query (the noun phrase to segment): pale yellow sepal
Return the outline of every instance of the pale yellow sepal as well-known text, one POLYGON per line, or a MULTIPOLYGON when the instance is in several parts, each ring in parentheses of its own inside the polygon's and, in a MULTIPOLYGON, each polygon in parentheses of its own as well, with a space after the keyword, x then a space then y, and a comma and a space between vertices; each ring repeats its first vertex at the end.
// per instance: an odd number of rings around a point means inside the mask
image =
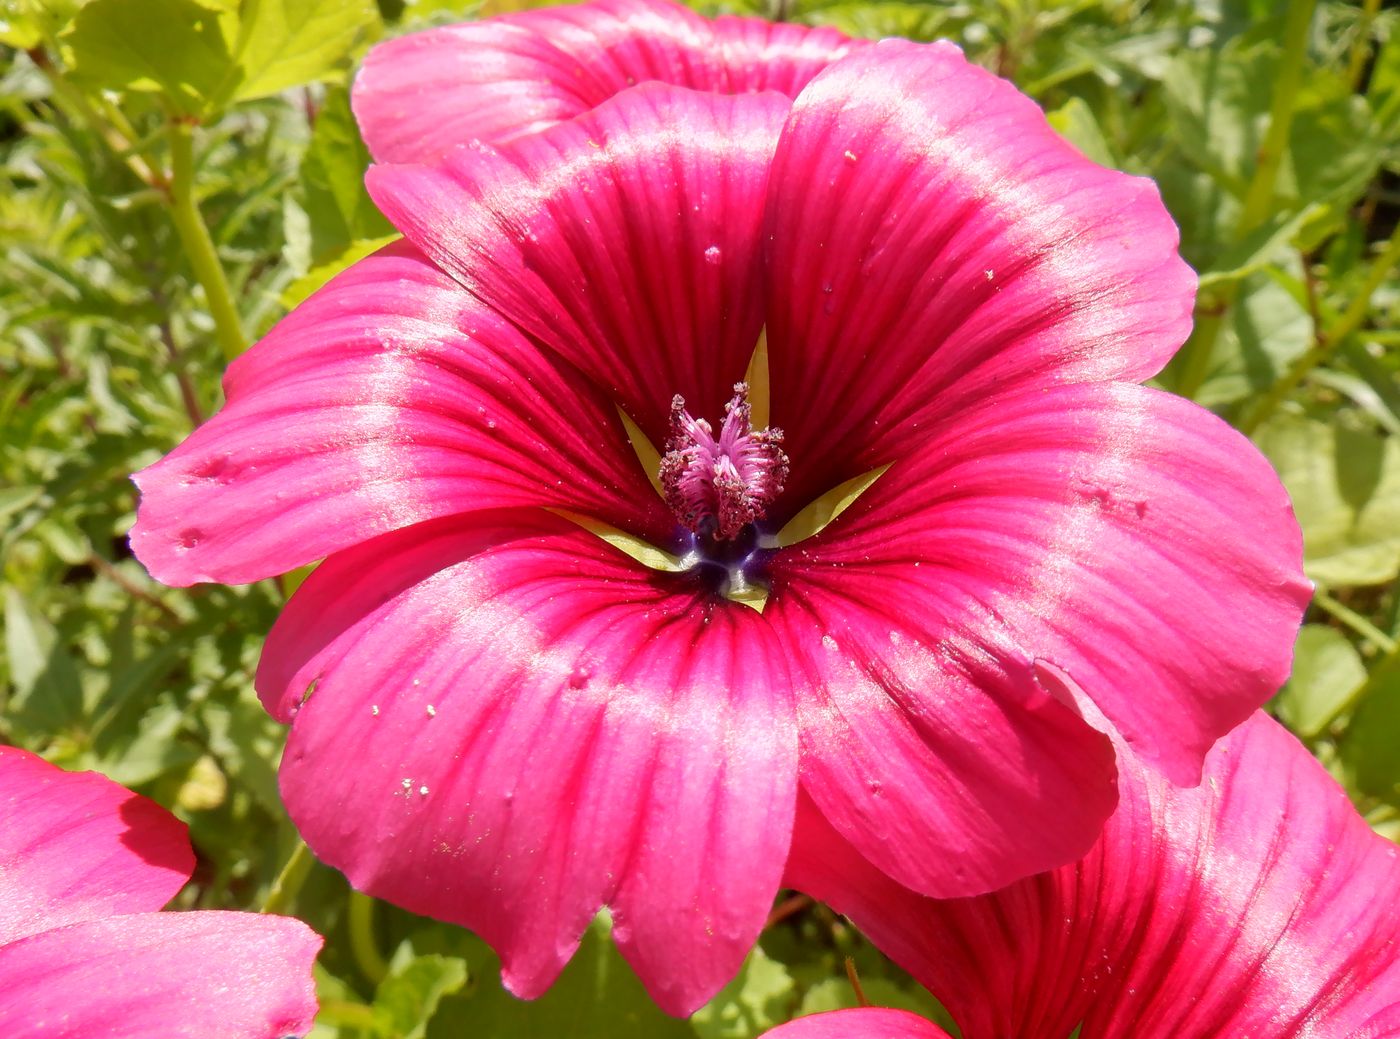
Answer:
POLYGON ((846 481, 812 501, 778 531, 772 542, 772 547, 787 547, 817 534, 844 512, 886 472, 890 465, 886 464, 846 481))
POLYGON ((688 567, 682 563, 681 559, 633 535, 593 518, 564 509, 549 507, 549 511, 580 526, 646 567, 665 572, 684 572, 688 567))
POLYGON ((661 455, 640 428, 621 407, 614 405, 623 424, 632 447, 651 485, 661 497, 665 497, 659 475, 661 455))
POLYGON ((725 597, 735 602, 748 607, 762 614, 766 606, 769 596, 769 589, 761 585, 746 585, 740 589, 732 587, 726 592, 725 597))
POLYGON ((745 381, 748 386, 748 400, 751 411, 751 425, 753 429, 760 430, 769 427, 771 408, 769 362, 765 327, 761 330, 745 376, 745 381))

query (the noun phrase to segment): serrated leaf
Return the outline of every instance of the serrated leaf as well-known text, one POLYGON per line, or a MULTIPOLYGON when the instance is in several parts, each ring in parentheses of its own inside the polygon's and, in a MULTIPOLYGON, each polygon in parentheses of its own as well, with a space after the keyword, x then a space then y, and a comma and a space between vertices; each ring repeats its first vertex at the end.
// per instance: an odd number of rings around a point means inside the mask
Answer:
POLYGON ((1400 448, 1394 439, 1333 427, 1315 420, 1282 415, 1267 423, 1256 435, 1255 440, 1279 472, 1304 532, 1305 569, 1309 577, 1323 586, 1362 586, 1383 583, 1400 575, 1400 448))
POLYGON ((1316 737, 1345 708, 1367 677, 1366 668, 1357 650, 1340 631, 1327 625, 1307 624, 1300 630, 1295 647, 1292 673, 1272 705, 1279 717, 1296 733, 1305 738, 1316 737))
POLYGON ((234 95, 236 101, 271 96, 289 88, 329 78, 347 72, 352 55, 378 25, 378 9, 370 0, 247 0, 242 8, 236 56, 243 77, 234 95))
POLYGON ((219 13, 191 0, 93 0, 82 9, 62 40, 68 48, 72 78, 92 88, 126 91, 157 91, 163 93, 181 113, 199 117, 214 108, 236 70, 220 24, 219 13))
POLYGON ((755 947, 746 960, 740 973, 689 1020, 699 1039, 754 1039, 761 1033, 789 1019, 794 999, 794 982, 784 965, 769 958, 761 948, 755 947))

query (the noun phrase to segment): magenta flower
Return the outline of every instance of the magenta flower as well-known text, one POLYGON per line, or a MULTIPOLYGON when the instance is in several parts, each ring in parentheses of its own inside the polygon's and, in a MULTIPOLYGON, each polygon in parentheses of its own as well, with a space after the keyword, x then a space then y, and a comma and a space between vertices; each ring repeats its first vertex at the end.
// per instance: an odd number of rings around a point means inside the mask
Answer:
POLYGON ((187 882, 195 863, 185 827, 161 807, 94 773, 67 773, 22 750, 0 746, 0 1033, 10 1039, 205 1039, 271 1039, 309 1032, 317 1007, 310 969, 322 940, 298 920, 233 912, 158 912, 187 882))
POLYGON ((1082 856, 1116 803, 1111 742, 1036 678, 1039 659, 1072 672, 1125 741, 1175 782, 1196 783, 1204 753, 1282 683, 1305 598, 1299 533, 1273 471, 1244 439, 1195 405, 1133 384, 1158 370, 1187 334, 1194 283, 1153 185, 1092 165, 1052 132, 1033 103, 947 46, 884 41, 834 62, 792 101, 777 92, 730 96, 645 83, 535 135, 454 150, 438 166, 376 165, 369 188, 406 238, 340 275, 229 369, 224 410, 138 480, 144 495, 131 543, 153 574, 170 583, 254 581, 329 556, 290 602, 268 640, 257 682, 270 712, 293 725, 280 777, 288 808, 311 847, 364 891, 478 931, 501 952, 506 984, 525 997, 548 987, 600 905, 611 906, 618 945, 667 1011, 693 1011, 733 973, 761 928, 786 862, 799 786, 861 851, 907 886, 938 895, 977 894, 1082 856))
MULTIPOLYGON (((1330 776, 1283 728, 1260 712, 1218 746, 1207 759, 1204 784, 1190 790, 1174 787, 1126 753, 1120 756, 1120 807, 1084 860, 977 898, 937 902, 914 894, 871 867, 806 804, 790 875, 793 884, 830 901, 944 1003, 968 1039, 1205 1039, 1400 1036, 1400 848, 1371 831, 1330 776)), ((943 1039, 944 1032, 910 1013, 874 1009, 836 1012, 805 1018, 766 1033, 770 1039, 943 1039)))

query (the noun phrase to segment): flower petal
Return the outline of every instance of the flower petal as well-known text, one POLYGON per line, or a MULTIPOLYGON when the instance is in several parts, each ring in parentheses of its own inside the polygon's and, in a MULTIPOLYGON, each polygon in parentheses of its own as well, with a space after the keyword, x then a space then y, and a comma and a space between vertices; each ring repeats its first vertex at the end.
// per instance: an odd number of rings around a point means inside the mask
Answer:
POLYGON ((383 162, 436 162, 458 145, 470 142, 501 143, 575 117, 635 84, 650 81, 721 93, 777 89, 794 97, 811 77, 854 45, 840 32, 731 16, 710 22, 681 5, 657 0, 602 0, 575 6, 523 12, 409 34, 377 45, 368 54, 354 84, 353 102, 357 120, 374 157, 383 162))
POLYGON ((12 1039, 236 1039, 274 1039, 309 1032, 318 1006, 310 967, 323 941, 304 924, 291 918, 226 912, 136 914, 91 921, 49 931, 0 947, 0 1033, 12 1039))
POLYGON ((439 166, 374 166, 366 183, 384 213, 431 258, 502 315, 567 359, 605 389, 657 445, 665 441, 672 395, 683 394, 692 413, 716 418, 750 360, 762 323, 759 236, 769 162, 788 101, 774 92, 731 99, 649 83, 627 91, 570 122, 495 150, 458 148, 439 166))
POLYGON ((163 808, 98 774, 67 772, 17 747, 0 747, 0 945, 33 933, 114 914, 159 910, 182 888, 194 869, 194 857, 185 826, 163 808))
POLYGON ((473 514, 395 532, 326 561, 294 596, 270 637, 258 681, 266 702, 280 718, 297 711, 281 772, 288 809, 317 856, 344 871, 356 887, 412 910, 475 929, 501 953, 506 984, 523 997, 537 996, 553 981, 601 904, 612 905, 618 943, 662 1008, 679 1015, 692 1012, 732 976, 760 931, 778 884, 790 832, 797 770, 793 712, 781 654, 759 615, 741 605, 707 599, 691 577, 648 571, 575 525, 536 510, 473 514))
MULTIPOLYGON (((1206 750, 1270 696, 1289 673, 1293 637, 1311 591, 1301 572, 1301 536, 1278 478, 1251 444, 1215 417, 1185 400, 1132 384, 1081 384, 1000 397, 945 424, 913 457, 894 466, 831 527, 802 546, 805 568, 825 568, 848 586, 867 583, 863 594, 913 601, 961 617, 957 594, 985 609, 984 640, 1004 639, 1069 674, 1132 748, 1179 784, 1195 785, 1206 750)), ((927 625, 936 632, 948 622, 931 616, 927 625)))
POLYGON ((763 1033, 763 1039, 948 1039, 945 1032, 925 1019, 904 1011, 880 1008, 859 1008, 815 1014, 803 1017, 763 1033))
POLYGON ((917 897, 882 875, 824 825, 809 804, 803 806, 788 882, 833 903, 946 1005, 969 1038, 1013 1035, 1025 1039, 1063 1039, 1082 1021, 1082 1039, 1147 1039, 1394 1035, 1400 1021, 1400 851, 1368 828, 1334 781, 1292 736, 1260 712, 1219 745, 1207 760, 1204 784, 1190 790, 1174 787, 1126 753, 1123 758, 1121 805, 1095 849, 1083 861, 976 899, 941 902, 917 897))
POLYGON ((284 572, 381 533, 432 517, 519 503, 560 506, 600 517, 644 537, 667 538, 675 525, 647 482, 612 404, 566 363, 546 355, 406 244, 395 244, 356 264, 306 302, 228 370, 225 408, 164 459, 135 476, 143 497, 131 538, 134 551, 160 581, 181 585, 209 579, 237 584, 284 572))
POLYGON ((818 561, 790 564, 777 571, 765 614, 790 652, 798 693, 803 787, 837 829, 874 863, 913 888, 946 897, 981 893, 1081 856, 1092 844, 1116 802, 1114 754, 1108 740, 1037 684, 1033 660, 986 639, 989 618, 954 580, 939 591, 897 574, 843 572, 818 561))
POLYGON ((768 337, 772 384, 784 391, 774 399, 773 422, 785 430, 794 472, 789 484, 794 509, 844 479, 907 453, 910 443, 990 393, 1050 382, 1146 378, 1159 370, 1189 334, 1195 277, 1177 255, 1178 234, 1151 181, 1097 167, 1055 134, 1034 102, 989 72, 967 63, 954 45, 884 40, 837 63, 814 79, 797 100, 777 151, 770 180, 771 292, 768 337))

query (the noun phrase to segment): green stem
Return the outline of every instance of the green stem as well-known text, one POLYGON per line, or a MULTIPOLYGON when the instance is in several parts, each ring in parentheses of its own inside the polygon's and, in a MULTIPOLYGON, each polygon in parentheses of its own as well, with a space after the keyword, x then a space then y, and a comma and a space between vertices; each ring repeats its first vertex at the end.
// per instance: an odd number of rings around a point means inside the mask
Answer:
POLYGON ((1395 654, 1397 647, 1396 641, 1377 628, 1368 620, 1319 588, 1315 593, 1313 601, 1322 610, 1343 623, 1384 653, 1395 654))
MULTIPOLYGON (((1305 64, 1309 30, 1317 0, 1291 0, 1285 18, 1282 55, 1273 88, 1268 127, 1256 155, 1255 171, 1247 186, 1234 239, 1240 241, 1268 218, 1273 206, 1276 181, 1289 141, 1297 97, 1305 64)), ((1201 319, 1185 348, 1177 391, 1186 397, 1196 397, 1210 372, 1217 340, 1227 315, 1238 297, 1239 282, 1227 284, 1216 298, 1210 313, 1201 319)))
POLYGON ((315 860, 305 842, 298 837, 296 845, 270 890, 261 910, 265 914, 275 914, 284 912, 291 906, 310 872, 315 860))
POLYGON ((248 347, 227 279, 208 229, 199 212, 194 195, 193 126, 187 121, 176 119, 170 123, 169 139, 171 152, 170 206, 179 236, 197 279, 204 290, 225 360, 232 361, 248 347))
POLYGON ((1314 368, 1328 360, 1341 344, 1360 327, 1370 309, 1371 298, 1400 263, 1400 226, 1397 226, 1381 255, 1375 260, 1361 287, 1344 312, 1328 328, 1318 330, 1314 345, 1294 361, 1287 370, 1237 423, 1239 429, 1247 435, 1252 434, 1297 388, 1314 368))
POLYGON ((1348 63, 1347 79, 1352 92, 1357 90, 1370 48, 1370 38, 1371 28, 1381 6, 1381 0, 1365 0, 1356 27, 1356 36, 1353 42, 1348 63))
POLYGON ((352 954, 365 977, 377 985, 388 975, 389 967, 379 950, 374 935, 374 918, 375 900, 360 892, 352 890, 349 898, 347 923, 352 954))

